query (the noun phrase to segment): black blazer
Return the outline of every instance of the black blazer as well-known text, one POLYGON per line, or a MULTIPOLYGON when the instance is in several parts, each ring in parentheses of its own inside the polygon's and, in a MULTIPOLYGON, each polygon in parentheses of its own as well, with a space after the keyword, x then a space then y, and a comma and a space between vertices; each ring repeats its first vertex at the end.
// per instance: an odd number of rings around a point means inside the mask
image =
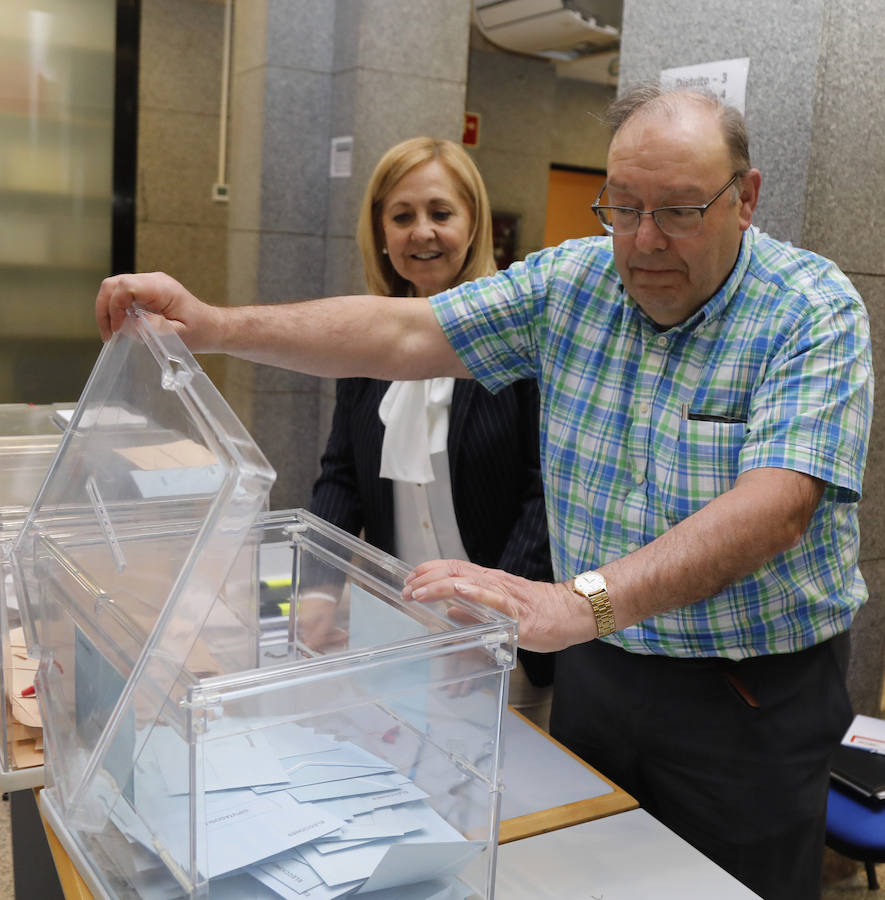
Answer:
MULTIPOLYGON (((539 459, 539 396, 534 380, 520 380, 494 395, 471 379, 456 379, 450 412, 448 449, 454 508, 461 539, 470 560, 480 565, 502 569, 533 580, 553 581, 539 459)), ((337 381, 336 404, 329 440, 321 461, 322 472, 314 487, 311 511, 354 535, 364 530, 365 541, 387 552, 394 553, 393 481, 379 476, 384 427, 377 410, 390 382, 351 377, 337 381)), ((519 651, 528 675, 535 684, 546 684, 552 677, 553 655, 519 651)))

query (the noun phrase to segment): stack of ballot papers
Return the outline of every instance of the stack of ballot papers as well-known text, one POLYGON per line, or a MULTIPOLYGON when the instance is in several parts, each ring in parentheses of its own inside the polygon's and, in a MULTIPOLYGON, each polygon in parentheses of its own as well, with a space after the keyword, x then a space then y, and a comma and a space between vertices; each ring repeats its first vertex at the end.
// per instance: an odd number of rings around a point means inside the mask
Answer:
POLYGON ((28 656, 23 635, 23 628, 11 628, 9 635, 9 657, 5 662, 5 675, 8 748, 11 766, 17 769, 43 765, 43 735, 41 715, 33 688, 38 661, 28 656))
MULTIPOLYGON (((388 761, 350 742, 286 721, 201 743, 206 818, 196 826, 205 830, 210 897, 324 900, 353 895, 390 900, 465 900, 475 893, 456 876, 486 845, 485 841, 468 840, 428 803, 428 794, 388 761)), ((104 798, 112 821, 128 842, 126 866, 141 897, 178 897, 158 875, 157 854, 185 866, 190 850, 188 745, 172 727, 156 725, 150 733, 137 762, 129 796, 108 785, 104 798)))

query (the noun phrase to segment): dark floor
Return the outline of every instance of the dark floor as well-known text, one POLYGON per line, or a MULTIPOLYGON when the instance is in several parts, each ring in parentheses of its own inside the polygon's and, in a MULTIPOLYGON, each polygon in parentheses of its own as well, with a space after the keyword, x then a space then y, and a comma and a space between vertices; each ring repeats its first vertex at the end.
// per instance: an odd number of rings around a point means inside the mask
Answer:
POLYGON ((824 887, 821 900, 880 900, 885 897, 885 864, 877 865, 877 871, 880 889, 876 891, 868 891, 866 874, 862 864, 842 857, 828 849, 824 861, 824 887))
POLYGON ((0 801, 0 899, 5 900, 14 900, 14 890, 12 868, 12 856, 10 826, 10 805, 8 801, 0 801))

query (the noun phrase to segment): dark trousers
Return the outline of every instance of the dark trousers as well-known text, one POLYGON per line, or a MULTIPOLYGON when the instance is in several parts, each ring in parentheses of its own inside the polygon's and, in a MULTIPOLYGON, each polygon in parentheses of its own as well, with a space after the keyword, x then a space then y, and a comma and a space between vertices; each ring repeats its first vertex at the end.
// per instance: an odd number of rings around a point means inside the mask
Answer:
POLYGON ((644 809, 766 900, 817 900, 820 895, 830 757, 852 718, 844 677, 848 653, 848 634, 800 652, 751 658, 734 664, 724 660, 681 659, 633 654, 596 640, 558 653, 551 725, 552 735, 634 796, 644 809))

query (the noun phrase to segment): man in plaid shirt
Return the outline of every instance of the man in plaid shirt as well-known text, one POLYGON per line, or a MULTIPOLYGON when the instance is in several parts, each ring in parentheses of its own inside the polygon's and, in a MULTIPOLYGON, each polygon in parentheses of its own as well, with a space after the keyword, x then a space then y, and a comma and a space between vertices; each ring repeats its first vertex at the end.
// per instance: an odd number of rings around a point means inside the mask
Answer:
POLYGON ((750 165, 743 119, 711 97, 644 86, 615 102, 607 184, 594 207, 610 237, 576 240, 532 255, 503 272, 428 299, 344 298, 282 306, 221 309, 203 304, 166 275, 118 276, 103 282, 96 313, 104 337, 116 329, 133 300, 170 318, 188 345, 327 376, 363 375, 382 378, 475 377, 492 391, 523 376, 537 378, 541 395, 541 448, 556 584, 536 583, 456 560, 427 562, 411 573, 403 595, 422 601, 459 593, 517 617, 522 646, 559 652, 551 732, 636 797, 645 808, 765 898, 811 898, 819 895, 830 756, 852 716, 844 682, 848 629, 867 592, 858 568, 857 512, 872 410, 871 348, 866 311, 848 279, 828 260, 774 240, 751 226, 762 178, 750 165))

